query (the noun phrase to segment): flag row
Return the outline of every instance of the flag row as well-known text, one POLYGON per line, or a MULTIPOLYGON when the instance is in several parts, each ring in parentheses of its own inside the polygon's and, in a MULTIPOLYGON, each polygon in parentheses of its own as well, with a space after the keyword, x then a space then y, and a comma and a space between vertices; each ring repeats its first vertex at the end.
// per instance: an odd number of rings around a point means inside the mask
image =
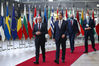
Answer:
MULTIPOLYGON (((18 36, 19 40, 21 40, 23 36, 25 39, 26 40, 29 36, 30 40, 33 36, 32 32, 35 24, 37 23, 37 10, 36 8, 37 8, 35 5, 33 20, 31 20, 32 16, 31 15, 30 4, 28 7, 28 17, 26 13, 27 13, 26 10, 26 5, 24 5, 24 15, 25 16, 21 16, 21 11, 20 5, 18 5, 18 20, 16 19, 15 12, 15 8, 13 3, 12 19, 11 22, 9 16, 8 1, 6 4, 6 17, 4 17, 4 13, 3 9, 4 11, 3 7, 3 3, 1 3, 1 13, 0 28, 0 32, 2 40, 3 42, 5 39, 9 40, 11 39, 15 40, 18 36), (22 22, 22 18, 20 17, 23 17, 23 21, 22 22), (5 18, 5 22, 4 20, 5 18)), ((52 35, 54 32, 54 24, 57 19, 58 21, 58 13, 59 11, 57 7, 57 11, 55 12, 54 13, 54 9, 52 6, 52 10, 49 6, 47 11, 46 7, 45 6, 44 10, 43 23, 44 21, 47 25, 48 33, 51 38, 52 36, 52 35)), ((84 19, 84 14, 82 9, 81 16, 78 15, 80 15, 78 10, 75 12, 72 10, 68 12, 67 8, 65 14, 62 7, 61 12, 62 10, 62 14, 64 18, 64 19, 68 20, 70 16, 69 15, 69 14, 73 14, 77 13, 76 14, 75 18, 77 19, 79 26, 79 34, 82 34, 82 36, 84 35, 84 31, 82 27, 82 23, 84 19)), ((39 14, 38 16, 42 16, 41 11, 41 7, 39 10, 39 14)), ((92 12, 92 16, 93 20, 95 20, 94 17, 94 9, 92 12)))

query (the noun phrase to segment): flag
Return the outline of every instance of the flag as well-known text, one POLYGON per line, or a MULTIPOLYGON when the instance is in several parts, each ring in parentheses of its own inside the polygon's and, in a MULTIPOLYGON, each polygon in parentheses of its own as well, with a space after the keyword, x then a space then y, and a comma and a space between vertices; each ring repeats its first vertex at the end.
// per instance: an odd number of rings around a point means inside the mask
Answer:
POLYGON ((26 19, 26 6, 24 4, 24 12, 23 25, 23 32, 25 39, 25 41, 28 37, 28 31, 26 19))
POLYGON ((62 15, 64 18, 63 10, 63 6, 62 9, 62 15))
POLYGON ((5 40, 4 27, 4 15, 3 11, 4 13, 3 8, 3 3, 1 3, 1 17, 0 28, 0 32, 2 40, 3 42, 5 40))
POLYGON ((84 20, 83 10, 82 9, 81 18, 81 23, 80 27, 82 36, 84 36, 84 31, 82 27, 82 24, 84 23, 82 23, 84 20))
POLYGON ((58 8, 57 6, 57 11, 56 20, 58 20, 58 8))
POLYGON ((29 4, 29 9, 28 16, 28 21, 27 19, 28 23, 28 30, 29 38, 31 39, 33 35, 32 34, 32 29, 30 23, 30 18, 29 17, 31 16, 30 13, 30 6, 29 4))
POLYGON ((54 10, 52 6, 51 18, 51 22, 50 22, 52 34, 54 34, 54 10))
POLYGON ((30 9, 29 18, 30 22, 29 20, 31 28, 32 28, 32 13, 30 9))
POLYGON ((10 40, 11 36, 11 32, 9 24, 9 20, 8 9, 8 3, 7 1, 6 10, 6 21, 4 30, 6 38, 8 39, 6 40, 10 40))
POLYGON ((66 15, 66 21, 68 18, 67 7, 66 9, 66 13, 65 17, 66 15))
POLYGON ((68 18, 70 18, 70 16, 72 13, 72 9, 69 10, 69 14, 68 18))
POLYGON ((46 6, 44 9, 44 23, 47 23, 47 17, 46 6))
POLYGON ((50 21, 51 21, 50 16, 51 16, 50 13, 50 7, 48 7, 48 33, 51 38, 52 36, 51 28, 50 21))
POLYGON ((92 12, 92 18, 95 22, 94 15, 94 9, 92 12))
MULTIPOLYGON (((94 10, 92 10, 92 18, 95 23, 94 14, 94 10)), ((94 34, 96 34, 95 27, 93 31, 94 31, 94 34)))
POLYGON ((96 26, 96 32, 99 37, 99 22, 96 26))
POLYGON ((33 24, 33 28, 31 29, 34 29, 34 26, 37 22, 37 16, 36 18, 37 14, 36 11, 36 7, 35 5, 34 13, 33 24))
POLYGON ((11 30, 11 34, 14 41, 17 37, 17 24, 15 14, 14 4, 13 3, 13 8, 12 19, 11 30))
POLYGON ((47 29, 48 24, 47 26, 48 22, 47 24, 48 20, 47 22, 47 17, 46 6, 44 9, 44 21, 43 21, 45 24, 47 29))
POLYGON ((38 23, 37 22, 37 16, 36 18, 37 14, 36 11, 36 7, 35 5, 34 14, 33 24, 33 28, 34 28, 34 24, 38 23))
POLYGON ((41 7, 39 5, 39 16, 41 16, 41 7))
POLYGON ((22 28, 21 15, 20 10, 21 12, 20 8, 21 9, 19 6, 18 11, 18 16, 17 29, 17 34, 19 38, 20 41, 22 37, 22 28))
MULTIPOLYGON (((77 9, 77 14, 76 15, 77 21, 79 25, 77 25, 81 28, 80 29, 82 28, 80 23, 79 20, 79 11, 77 9)), ((79 35, 80 35, 80 31, 76 34, 79 35)))
POLYGON ((74 16, 75 19, 75 11, 73 7, 72 9, 72 13, 74 16))
POLYGON ((3 3, 1 3, 1 23, 0 27, 1 25, 4 30, 4 8, 3 10, 4 6, 3 8, 3 3))

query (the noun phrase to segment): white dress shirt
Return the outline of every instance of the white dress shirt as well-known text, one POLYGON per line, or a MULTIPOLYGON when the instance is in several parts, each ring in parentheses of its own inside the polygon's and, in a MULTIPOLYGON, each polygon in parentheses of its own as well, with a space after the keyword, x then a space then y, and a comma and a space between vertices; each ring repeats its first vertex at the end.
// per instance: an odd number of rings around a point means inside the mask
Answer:
POLYGON ((59 24, 58 22, 59 28, 61 28, 62 22, 64 20, 59 20, 59 24))

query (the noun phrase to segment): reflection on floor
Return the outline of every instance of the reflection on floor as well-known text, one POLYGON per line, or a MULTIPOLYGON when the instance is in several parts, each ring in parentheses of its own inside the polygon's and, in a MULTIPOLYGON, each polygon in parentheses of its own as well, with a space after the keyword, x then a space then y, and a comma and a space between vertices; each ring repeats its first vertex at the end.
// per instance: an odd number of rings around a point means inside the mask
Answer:
POLYGON ((72 66, 99 66, 99 51, 95 52, 92 52, 87 54, 83 54, 78 60, 71 65, 72 66))
MULTIPOLYGON (((33 43, 33 45, 32 43, 33 47, 28 47, 29 43, 28 39, 27 41, 23 41, 23 43, 27 44, 25 46, 27 47, 23 48, 17 48, 19 45, 18 43, 20 42, 16 40, 17 41, 10 41, 10 45, 11 43, 13 45, 12 48, 12 49, 8 50, 7 49, 7 45, 8 41, 2 42, 4 43, 0 42, 0 45, 3 45, 3 49, 5 49, 5 51, 1 51, 0 54, 0 66, 15 66, 15 65, 20 63, 26 60, 35 56, 35 52, 33 51, 35 51, 35 47, 33 39, 31 42, 33 43), (13 46, 15 47, 18 49, 14 49, 13 48, 13 46)), ((48 51, 55 50, 55 44, 52 40, 48 40, 46 44, 46 51, 48 51)), ((79 40, 75 40, 75 46, 80 46, 85 44, 83 42, 85 41, 79 40)), ((68 49, 70 46, 68 39, 66 43, 68 49)), ((97 53, 95 54, 99 54, 99 53, 97 53)), ((97 44, 97 41, 96 42, 97 44)))

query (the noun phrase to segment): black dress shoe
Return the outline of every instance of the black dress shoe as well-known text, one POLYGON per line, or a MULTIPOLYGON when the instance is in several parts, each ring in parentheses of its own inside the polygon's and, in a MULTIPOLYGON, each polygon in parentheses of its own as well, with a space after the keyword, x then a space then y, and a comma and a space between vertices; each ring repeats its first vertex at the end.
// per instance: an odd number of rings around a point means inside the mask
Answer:
POLYGON ((34 64, 38 64, 40 63, 35 61, 34 64))
POLYGON ((45 59, 43 59, 43 62, 45 62, 45 59))
POLYGON ((62 60, 62 63, 66 62, 64 61, 66 60, 62 60))
POLYGON ((88 51, 84 51, 86 52, 82 52, 84 53, 88 53, 88 51))
POLYGON ((59 61, 55 60, 54 62, 58 64, 59 64, 59 61))
POLYGON ((95 47, 94 50, 95 51, 96 51, 95 47))

